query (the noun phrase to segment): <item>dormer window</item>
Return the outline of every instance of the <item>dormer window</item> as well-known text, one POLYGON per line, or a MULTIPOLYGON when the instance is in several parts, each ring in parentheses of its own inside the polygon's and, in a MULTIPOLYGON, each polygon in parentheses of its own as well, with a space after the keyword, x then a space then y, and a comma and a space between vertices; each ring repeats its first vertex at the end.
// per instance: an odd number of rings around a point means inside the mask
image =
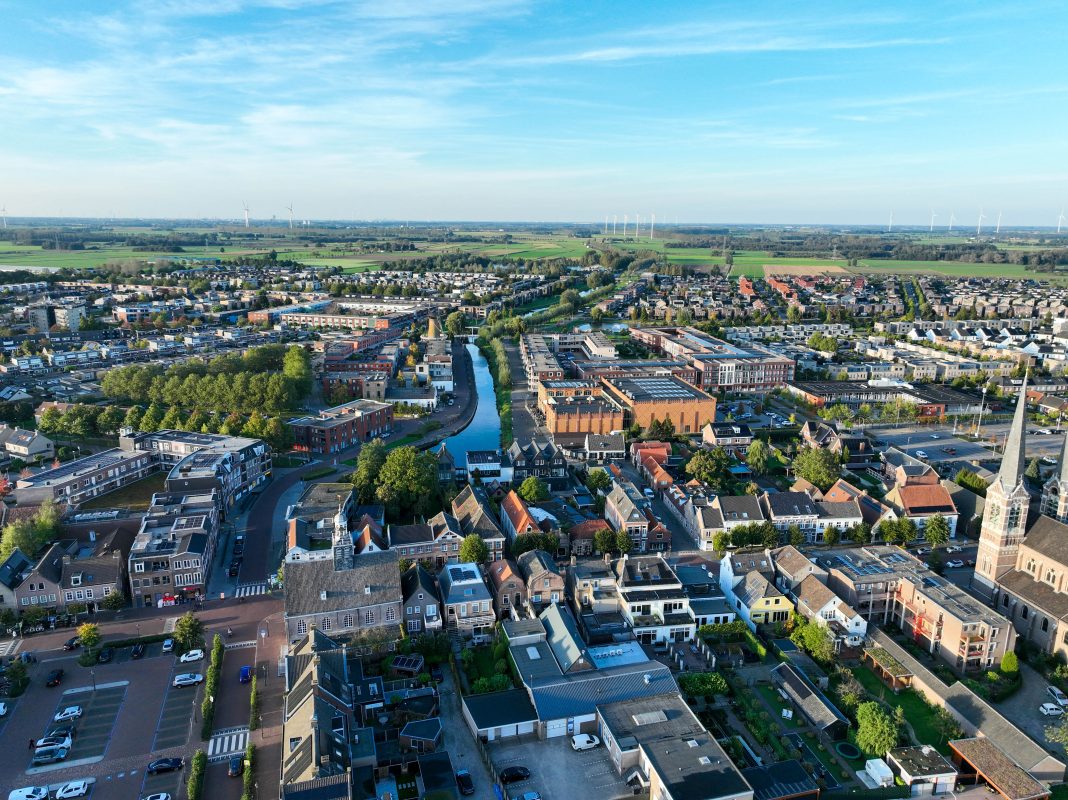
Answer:
POLYGON ((79 573, 71 576, 71 586, 82 586, 82 575, 79 573))

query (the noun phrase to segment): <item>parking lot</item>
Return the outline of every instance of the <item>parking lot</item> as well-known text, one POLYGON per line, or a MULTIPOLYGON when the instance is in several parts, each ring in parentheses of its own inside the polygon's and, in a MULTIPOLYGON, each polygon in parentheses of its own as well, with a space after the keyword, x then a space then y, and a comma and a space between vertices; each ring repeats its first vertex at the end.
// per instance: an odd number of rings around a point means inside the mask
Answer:
POLYGON ((583 752, 576 752, 571 749, 569 736, 544 740, 528 737, 521 740, 513 739, 488 744, 490 756, 497 770, 510 766, 526 766, 532 774, 528 780, 508 785, 509 796, 516 797, 526 791, 537 791, 544 800, 570 800, 577 797, 597 798, 604 800, 634 796, 633 792, 616 772, 603 745, 583 752))
MULTIPOLYGON (((90 764, 102 760, 108 749, 115 721, 125 697, 127 682, 99 685, 95 690, 91 687, 81 687, 65 691, 53 711, 53 715, 71 706, 80 706, 83 716, 68 723, 51 723, 39 734, 43 738, 55 725, 70 724, 74 727, 73 742, 66 760, 53 764, 38 766, 27 765, 26 773, 30 775, 39 774, 82 764, 90 764)), ((28 761, 32 753, 27 754, 28 761)))
POLYGON ((184 779, 184 769, 151 775, 145 770, 141 791, 139 797, 145 797, 152 794, 164 792, 170 794, 173 799, 181 796, 180 789, 184 779))
POLYGON ((191 727, 195 721, 194 707, 199 704, 200 687, 175 687, 171 684, 166 691, 152 747, 154 752, 184 744, 189 738, 191 727))

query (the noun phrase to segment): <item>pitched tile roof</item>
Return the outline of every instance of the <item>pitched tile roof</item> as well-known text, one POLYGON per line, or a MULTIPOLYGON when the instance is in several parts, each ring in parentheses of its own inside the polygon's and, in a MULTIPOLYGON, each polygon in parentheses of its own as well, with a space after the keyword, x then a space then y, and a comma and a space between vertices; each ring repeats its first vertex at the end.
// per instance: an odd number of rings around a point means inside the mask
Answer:
POLYGON ((333 560, 314 560, 287 564, 284 584, 285 600, 285 613, 289 617, 351 609, 392 602, 401 602, 402 596, 401 582, 396 551, 365 554, 356 560, 351 570, 335 570, 333 560))

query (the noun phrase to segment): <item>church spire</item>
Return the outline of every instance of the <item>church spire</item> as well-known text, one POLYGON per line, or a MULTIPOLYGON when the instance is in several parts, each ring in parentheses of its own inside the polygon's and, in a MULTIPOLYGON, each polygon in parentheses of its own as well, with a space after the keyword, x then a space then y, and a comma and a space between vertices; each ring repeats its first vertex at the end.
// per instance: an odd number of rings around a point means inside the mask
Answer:
POLYGON ((999 472, 999 482, 1007 491, 1022 483, 1026 469, 1025 456, 1026 414, 1027 400, 1026 395, 1027 389, 1027 373, 1020 389, 1020 395, 1007 439, 999 472))
POLYGON ((1060 472, 1060 481, 1068 484, 1068 433, 1066 433, 1061 457, 1060 472))

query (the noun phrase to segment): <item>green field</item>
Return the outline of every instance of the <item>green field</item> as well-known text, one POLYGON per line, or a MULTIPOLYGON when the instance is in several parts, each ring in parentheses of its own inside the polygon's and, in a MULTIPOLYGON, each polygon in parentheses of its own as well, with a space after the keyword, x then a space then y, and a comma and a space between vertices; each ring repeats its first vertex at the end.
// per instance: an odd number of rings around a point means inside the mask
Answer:
POLYGON ((1005 264, 990 264, 938 261, 921 261, 883 260, 860 260, 857 266, 849 270, 861 274, 898 274, 905 273, 934 274, 952 277, 1001 277, 1021 279, 1028 278, 1050 278, 1051 276, 1026 270, 1023 265, 1005 264))

